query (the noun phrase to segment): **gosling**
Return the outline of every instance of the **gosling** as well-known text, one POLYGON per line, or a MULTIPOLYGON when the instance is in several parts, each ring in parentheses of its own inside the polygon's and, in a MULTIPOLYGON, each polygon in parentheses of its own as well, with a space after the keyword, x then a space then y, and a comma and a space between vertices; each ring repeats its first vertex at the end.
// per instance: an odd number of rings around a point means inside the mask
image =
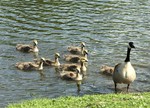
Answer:
POLYGON ((86 62, 88 62, 88 60, 84 58, 81 58, 80 63, 81 64, 74 64, 76 63, 72 64, 64 64, 60 65, 60 69, 62 70, 69 71, 75 71, 73 70, 77 69, 81 70, 81 73, 85 73, 87 71, 86 62))
POLYGON ((100 73, 101 72, 106 75, 111 76, 112 76, 114 71, 114 67, 109 66, 105 65, 102 65, 100 69, 100 73))
MULTIPOLYGON (((55 60, 45 59, 45 61, 43 63, 44 66, 50 66, 59 67, 60 66, 59 57, 60 59, 60 54, 59 53, 55 53, 55 60)), ((36 59, 33 60, 38 64, 39 64, 39 61, 36 59)))
POLYGON ((63 79, 67 80, 80 81, 83 79, 82 75, 78 69, 75 69, 75 72, 71 71, 63 71, 60 73, 60 77, 63 79))
POLYGON ((83 56, 81 55, 65 55, 64 57, 65 61, 75 63, 79 63, 81 58, 89 59, 87 57, 88 55, 88 51, 86 50, 83 51, 83 56))
POLYGON ((39 52, 39 50, 37 46, 38 43, 37 40, 33 40, 33 45, 27 44, 17 44, 16 46, 16 50, 26 53, 32 52, 37 53, 39 52))
POLYGON ((81 42, 81 47, 70 46, 69 45, 68 50, 70 53, 80 55, 78 54, 83 54, 83 52, 85 48, 85 43, 83 42, 81 42))
POLYGON ((45 58, 41 58, 40 62, 41 63, 37 64, 34 62, 20 62, 16 63, 15 67, 16 65, 16 69, 17 68, 21 70, 43 70, 43 63, 45 60, 45 58))

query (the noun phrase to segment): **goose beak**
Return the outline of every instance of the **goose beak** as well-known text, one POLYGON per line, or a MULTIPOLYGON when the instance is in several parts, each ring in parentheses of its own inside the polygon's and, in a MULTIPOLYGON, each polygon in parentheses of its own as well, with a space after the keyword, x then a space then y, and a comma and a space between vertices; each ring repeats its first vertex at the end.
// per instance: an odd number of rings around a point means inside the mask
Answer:
POLYGON ((60 54, 59 53, 55 53, 55 57, 56 57, 60 58, 60 54))
POLYGON ((134 48, 135 48, 134 44, 133 44, 129 47, 134 48))
POLYGON ((131 48, 135 48, 134 43, 133 42, 129 42, 129 47, 131 48))
POLYGON ((135 48, 134 44, 132 47, 133 48, 135 48))
POLYGON ((87 58, 86 60, 85 58, 85 62, 88 62, 87 58))
POLYGON ((88 59, 84 58, 81 58, 80 61, 83 62, 88 62, 88 59))
POLYGON ((86 58, 83 59, 84 62, 88 62, 88 59, 86 58))
POLYGON ((88 51, 86 50, 84 50, 84 53, 88 55, 88 51))
POLYGON ((34 45, 37 45, 38 44, 37 40, 33 40, 34 45))
POLYGON ((82 47, 85 47, 85 43, 83 42, 81 42, 82 47))
POLYGON ((45 61, 45 58, 43 57, 41 57, 41 61, 45 61))

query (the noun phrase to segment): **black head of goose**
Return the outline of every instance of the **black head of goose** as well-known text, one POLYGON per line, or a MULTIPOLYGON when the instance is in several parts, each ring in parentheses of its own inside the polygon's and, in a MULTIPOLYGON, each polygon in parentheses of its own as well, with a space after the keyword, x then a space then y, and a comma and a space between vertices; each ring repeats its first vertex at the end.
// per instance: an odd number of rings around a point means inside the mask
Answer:
POLYGON ((125 61, 122 63, 117 64, 114 69, 113 78, 114 83, 115 87, 115 91, 117 91, 117 83, 122 83, 127 84, 127 93, 128 91, 128 90, 131 82, 132 83, 136 78, 136 73, 132 65, 131 66, 130 57, 130 53, 132 48, 136 48, 135 47, 133 42, 129 42, 127 50, 127 55, 125 61))

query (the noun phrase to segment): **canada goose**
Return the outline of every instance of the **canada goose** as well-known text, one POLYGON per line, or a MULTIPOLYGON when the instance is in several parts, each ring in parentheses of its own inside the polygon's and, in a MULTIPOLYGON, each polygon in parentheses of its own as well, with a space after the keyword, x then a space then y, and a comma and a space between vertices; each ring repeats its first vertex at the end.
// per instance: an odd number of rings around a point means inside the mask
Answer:
POLYGON ((43 65, 46 66, 57 66, 55 67, 60 66, 59 57, 60 59, 60 54, 59 53, 55 53, 55 60, 54 61, 47 59, 45 60, 43 65))
POLYGON ((60 65, 60 69, 62 70, 69 71, 75 71, 73 70, 77 69, 81 70, 81 74, 82 73, 86 72, 87 68, 85 65, 86 62, 88 62, 88 60, 84 58, 81 58, 80 63, 81 64, 73 64, 75 63, 71 64, 64 64, 60 65))
POLYGON ((100 69, 100 73, 101 72, 106 75, 112 76, 112 75, 114 71, 114 67, 109 66, 105 65, 102 65, 100 69))
POLYGON ((83 57, 87 59, 88 51, 86 50, 83 51, 83 56, 81 55, 70 55, 72 54, 66 55, 64 57, 65 61, 71 62, 74 63, 79 63, 81 58, 83 58, 83 57))
POLYGON ((83 52, 85 48, 85 43, 83 42, 81 42, 81 47, 70 46, 68 47, 68 51, 73 54, 83 54, 83 52))
POLYGON ((18 69, 23 70, 43 70, 43 62, 46 60, 43 58, 42 57, 39 64, 37 64, 34 62, 19 62, 15 64, 17 65, 15 65, 18 69))
POLYGON ((39 52, 39 50, 37 46, 38 43, 37 40, 33 40, 33 45, 25 44, 18 44, 16 45, 16 49, 19 51, 28 53, 31 52, 39 52))
POLYGON ((132 83, 136 78, 136 74, 134 69, 130 62, 130 54, 131 48, 135 48, 134 44, 133 42, 129 42, 129 44, 127 50, 127 55, 125 61, 122 63, 117 64, 115 67, 113 75, 113 79, 115 87, 115 91, 117 91, 117 83, 122 83, 127 84, 127 93, 130 85, 130 83, 132 83))
POLYGON ((81 81, 82 79, 82 75, 78 69, 75 69, 75 72, 71 71, 64 71, 64 69, 61 73, 60 71, 60 77, 63 79, 68 80, 81 81))

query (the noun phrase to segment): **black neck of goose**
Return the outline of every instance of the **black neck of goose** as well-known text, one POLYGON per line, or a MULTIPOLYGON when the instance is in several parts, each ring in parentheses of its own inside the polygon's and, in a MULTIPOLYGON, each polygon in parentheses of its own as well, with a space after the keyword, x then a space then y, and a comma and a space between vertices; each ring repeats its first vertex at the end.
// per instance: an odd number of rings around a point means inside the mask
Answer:
POLYGON ((127 51, 127 55, 125 61, 126 62, 130 62, 130 54, 131 48, 128 48, 127 51))

